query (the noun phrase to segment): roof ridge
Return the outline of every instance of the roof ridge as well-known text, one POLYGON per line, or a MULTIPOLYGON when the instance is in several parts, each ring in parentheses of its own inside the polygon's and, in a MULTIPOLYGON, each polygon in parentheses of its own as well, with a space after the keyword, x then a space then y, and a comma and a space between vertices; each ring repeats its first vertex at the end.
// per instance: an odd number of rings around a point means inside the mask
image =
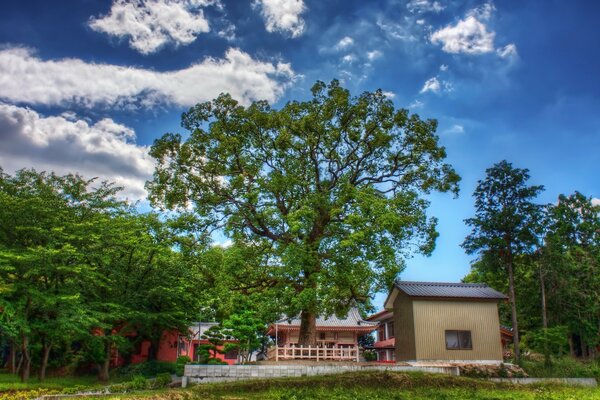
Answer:
POLYGON ((419 285, 426 286, 458 286, 481 287, 489 287, 486 283, 476 283, 454 282, 443 282, 421 281, 410 281, 396 280, 395 283, 398 284, 419 285))

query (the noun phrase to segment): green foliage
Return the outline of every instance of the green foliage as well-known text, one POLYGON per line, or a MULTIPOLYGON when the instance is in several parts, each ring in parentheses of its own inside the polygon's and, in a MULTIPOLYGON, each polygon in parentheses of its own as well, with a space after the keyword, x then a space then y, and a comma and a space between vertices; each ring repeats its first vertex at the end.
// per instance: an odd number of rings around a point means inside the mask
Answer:
POLYGON ((152 385, 152 389, 157 389, 166 387, 171 383, 172 379, 171 374, 167 373, 161 373, 156 376, 156 377, 152 385))
POLYGON ((589 361, 577 360, 571 357, 566 356, 553 358, 552 362, 549 366, 543 361, 538 361, 526 359, 523 360, 523 369, 532 377, 561 377, 596 378, 600 383, 600 361, 589 361))
POLYGON ((249 362, 252 352, 260 348, 262 342, 261 338, 266 329, 264 322, 260 320, 255 312, 247 310, 242 310, 230 316, 227 320, 223 322, 223 326, 226 330, 227 335, 238 342, 234 344, 229 343, 225 350, 226 352, 233 349, 232 344, 239 352, 241 364, 249 362))
POLYGON ((518 257, 533 251, 539 242, 538 235, 541 231, 541 222, 544 207, 532 201, 544 190, 543 186, 528 186, 529 173, 527 169, 514 168, 511 163, 504 160, 486 170, 486 178, 479 181, 474 194, 476 211, 474 217, 465 220, 466 224, 472 226, 472 231, 466 238, 462 245, 468 254, 477 254, 479 263, 493 268, 497 268, 497 272, 505 276, 508 283, 508 294, 511 307, 511 319, 514 335, 513 339, 516 363, 520 361, 519 332, 515 288, 515 268, 518 257))
POLYGON ((529 348, 538 353, 544 354, 547 363, 550 363, 550 356, 556 356, 560 357, 564 355, 568 352, 568 346, 567 335, 568 329, 564 326, 556 326, 551 328, 541 329, 537 331, 530 331, 524 338, 524 344, 529 348))
POLYGON ((184 375, 185 366, 187 363, 191 363, 191 361, 190 357, 186 356, 180 356, 176 359, 175 368, 176 366, 175 371, 176 375, 180 377, 184 375))
POLYGON ((133 379, 126 385, 130 388, 134 390, 141 390, 145 389, 149 387, 148 380, 142 375, 137 375, 133 377, 133 379))
POLYGON ((363 355, 365 359, 367 362, 376 361, 377 359, 377 355, 375 351, 369 350, 367 350, 363 352, 363 355))
POLYGON ((115 371, 117 376, 133 378, 137 376, 142 376, 147 378, 156 376, 163 373, 174 374, 177 372, 177 364, 175 363, 152 360, 143 363, 131 364, 125 367, 123 367, 115 371))
POLYGON ((182 116, 182 125, 191 132, 185 142, 179 134, 166 134, 154 143, 150 153, 157 161, 154 179, 147 185, 152 203, 160 207, 182 210, 192 205, 199 222, 200 234, 220 228, 237 242, 253 248, 254 252, 263 255, 260 264, 267 266, 266 275, 250 286, 277 287, 287 315, 296 315, 301 311, 314 316, 318 313, 344 313, 354 301, 367 306, 373 291, 387 290, 404 266, 404 258, 414 251, 430 254, 434 248, 436 219, 427 216, 428 201, 423 196, 434 191, 457 193, 459 177, 450 165, 444 163, 446 153, 435 134, 437 121, 423 120, 405 110, 396 110, 380 89, 354 97, 335 80, 328 85, 319 81, 312 87, 313 98, 304 102, 292 101, 277 111, 262 100, 245 108, 228 95, 195 106, 182 116))

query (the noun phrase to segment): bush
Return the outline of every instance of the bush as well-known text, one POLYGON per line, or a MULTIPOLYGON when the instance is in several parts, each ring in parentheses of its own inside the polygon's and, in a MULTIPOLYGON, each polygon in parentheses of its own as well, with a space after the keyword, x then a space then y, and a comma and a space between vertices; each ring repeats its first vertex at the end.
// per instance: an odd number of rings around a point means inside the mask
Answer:
POLYGON ((147 379, 143 376, 142 375, 138 375, 134 377, 132 381, 127 384, 128 388, 135 390, 142 390, 148 388, 148 383, 147 379))
POLYGON ((365 359, 367 362, 376 361, 377 359, 377 354, 373 351, 367 350, 363 352, 363 355, 365 359))
POLYGON ((567 357, 555 358, 553 356, 551 365, 545 365, 544 361, 527 360, 523 360, 522 364, 524 369, 533 377, 564 377, 587 378, 593 377, 600 380, 600 361, 593 362, 589 361, 580 361, 570 357, 566 356, 567 357))
POLYGON ((175 371, 176 375, 180 377, 184 375, 184 369, 186 364, 191 362, 191 361, 190 357, 186 356, 181 356, 177 358, 176 363, 176 369, 175 371))
POLYGON ((153 389, 165 388, 166 387, 171 383, 172 379, 170 374, 166 373, 161 373, 156 376, 156 378, 153 383, 153 389))
POLYGON ((210 358, 207 363, 207 364, 212 365, 227 365, 227 363, 219 359, 215 358, 210 358))
POLYGON ((168 362, 154 361, 149 361, 141 363, 128 365, 127 367, 120 368, 117 373, 118 375, 131 378, 137 375, 141 375, 147 378, 150 377, 154 377, 161 373, 175 374, 177 368, 175 363, 168 362))

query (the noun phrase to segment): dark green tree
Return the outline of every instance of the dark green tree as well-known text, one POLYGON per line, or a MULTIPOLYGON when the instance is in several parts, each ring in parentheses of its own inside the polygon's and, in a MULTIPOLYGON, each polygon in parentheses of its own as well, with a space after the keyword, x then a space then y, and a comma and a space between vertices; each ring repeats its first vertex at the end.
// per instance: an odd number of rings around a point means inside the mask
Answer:
POLYGON ((422 197, 432 191, 457 193, 459 177, 449 165, 444 163, 446 153, 435 134, 437 123, 433 120, 423 120, 403 109, 397 110, 381 91, 366 92, 355 98, 335 80, 328 85, 318 81, 312 88, 313 98, 304 102, 292 101, 277 111, 262 100, 244 108, 228 95, 222 95, 211 102, 199 104, 183 114, 182 125, 191 132, 185 141, 179 134, 166 134, 152 145, 151 155, 158 161, 153 180, 148 186, 152 203, 172 210, 193 207, 207 234, 220 228, 237 242, 250 244, 264 250, 263 264, 269 267, 269 282, 274 281, 281 292, 287 314, 301 316, 300 344, 316 344, 316 316, 320 313, 343 313, 355 302, 366 304, 374 291, 387 289, 404 266, 404 258, 415 250, 429 255, 434 248, 436 219, 426 217, 428 202, 422 197))
POLYGON ((539 241, 540 223, 543 213, 543 206, 532 202, 544 188, 540 186, 530 186, 526 183, 530 178, 528 169, 514 168, 511 163, 504 160, 486 170, 486 178, 479 181, 474 194, 476 211, 474 217, 464 221, 473 228, 462 245, 468 254, 478 254, 479 260, 488 259, 496 260, 495 264, 501 267, 503 272, 507 273, 509 298, 511 309, 515 358, 516 362, 520 362, 519 332, 515 291, 514 273, 515 261, 521 255, 532 252, 539 241))

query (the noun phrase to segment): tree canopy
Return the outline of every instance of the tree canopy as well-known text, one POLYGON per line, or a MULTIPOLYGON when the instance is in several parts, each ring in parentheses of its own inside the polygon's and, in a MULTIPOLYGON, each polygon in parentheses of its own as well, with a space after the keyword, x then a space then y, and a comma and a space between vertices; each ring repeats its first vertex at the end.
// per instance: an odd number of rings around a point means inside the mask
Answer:
POLYGON ((435 120, 423 120, 403 109, 397 110, 381 91, 367 92, 354 97, 335 80, 328 85, 319 81, 313 86, 311 100, 290 102, 277 111, 261 100, 245 108, 225 93, 212 101, 196 105, 182 115, 182 126, 191 132, 185 141, 180 134, 166 134, 152 145, 151 154, 157 161, 154 179, 147 185, 153 204, 170 209, 194 209, 207 234, 220 229, 235 240, 253 246, 264 255, 263 263, 270 266, 270 280, 282 290, 286 314, 301 314, 300 343, 308 344, 316 342, 315 319, 318 313, 345 312, 354 301, 365 305, 374 291, 389 287, 404 265, 404 258, 414 251, 430 254, 434 247, 436 219, 425 215, 429 203, 423 196, 433 191, 457 193, 459 177, 451 166, 445 163, 446 151, 438 143, 435 120))
POLYGON ((518 256, 534 250, 539 241, 540 223, 542 216, 543 206, 532 202, 543 189, 543 186, 529 186, 527 182, 530 178, 528 169, 514 168, 511 163, 504 160, 487 169, 485 179, 479 181, 473 196, 475 197, 475 216, 464 221, 473 228, 462 245, 469 254, 479 253, 480 260, 486 259, 488 264, 499 266, 506 272, 508 280, 509 298, 511 305, 514 347, 516 362, 520 360, 518 323, 515 292, 514 275, 515 260, 518 256))

